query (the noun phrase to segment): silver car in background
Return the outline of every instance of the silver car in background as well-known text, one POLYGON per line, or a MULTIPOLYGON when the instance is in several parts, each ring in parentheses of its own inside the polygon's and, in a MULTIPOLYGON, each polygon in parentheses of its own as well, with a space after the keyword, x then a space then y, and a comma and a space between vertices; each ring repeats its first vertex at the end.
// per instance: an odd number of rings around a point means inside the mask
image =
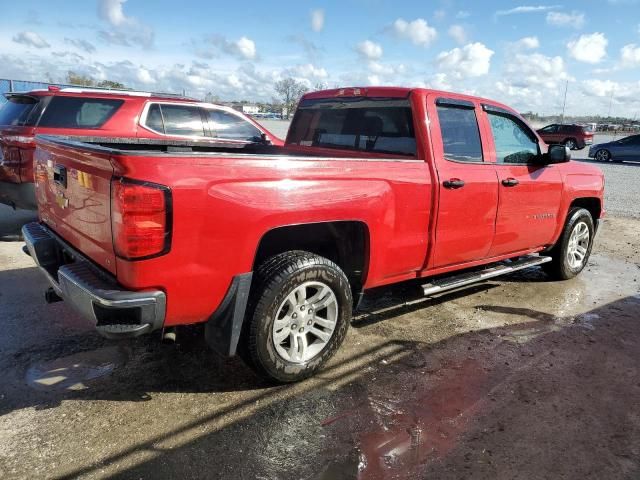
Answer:
POLYGON ((591 146, 589 152, 589 158, 593 158, 598 161, 607 162, 611 161, 615 162, 630 161, 640 161, 640 135, 634 135, 614 141, 591 146))

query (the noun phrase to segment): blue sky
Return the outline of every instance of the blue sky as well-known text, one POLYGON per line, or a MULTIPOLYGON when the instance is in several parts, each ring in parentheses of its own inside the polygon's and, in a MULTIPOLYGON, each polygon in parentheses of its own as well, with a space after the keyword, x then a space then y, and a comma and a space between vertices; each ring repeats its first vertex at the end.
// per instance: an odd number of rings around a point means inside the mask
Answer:
POLYGON ((270 100, 274 96, 273 83, 289 75, 310 86, 385 85, 420 86, 478 94, 506 102, 523 111, 553 113, 561 111, 565 85, 569 82, 568 113, 611 113, 640 118, 640 0, 522 2, 501 0, 477 1, 450 0, 418 1, 349 0, 324 2, 264 1, 246 0, 242 2, 110 0, 67 1, 54 3, 32 0, 4 0, 0 22, 0 78, 63 81, 69 69, 101 79, 118 80, 133 88, 185 92, 202 97, 210 91, 222 99, 270 100))

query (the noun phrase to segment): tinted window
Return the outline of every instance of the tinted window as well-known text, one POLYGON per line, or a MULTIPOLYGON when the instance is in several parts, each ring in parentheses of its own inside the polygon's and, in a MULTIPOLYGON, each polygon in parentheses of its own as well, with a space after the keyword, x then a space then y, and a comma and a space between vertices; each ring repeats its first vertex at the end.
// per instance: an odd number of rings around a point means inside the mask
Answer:
POLYGON ((493 113, 489 113, 489 117, 496 149, 497 163, 504 163, 519 164, 532 162, 539 153, 538 144, 532 134, 526 127, 510 117, 493 113))
POLYGON ((168 135, 197 136, 201 137, 205 135, 201 112, 199 107, 175 105, 162 105, 161 107, 165 133, 168 135))
POLYGON ((164 128, 162 114, 160 110, 160 106, 157 104, 152 104, 147 112, 147 116, 145 120, 145 125, 149 128, 155 131, 160 133, 164 133, 164 128))
POLYGON ((262 132, 254 126, 239 116, 224 111, 208 109, 208 113, 210 129, 213 137, 247 141, 259 141, 262 132))
POLYGON ((544 127, 541 131, 548 134, 551 133, 555 133, 557 130, 557 126, 555 125, 549 125, 551 126, 544 127))
POLYGON ((111 99, 64 97, 61 96, 57 97, 53 97, 46 109, 37 126, 45 127, 62 128, 99 128, 116 112, 124 102, 122 99, 111 99))
POLYGON ((444 155, 447 160, 466 162, 482 162, 483 158, 482 147, 475 109, 444 106, 438 106, 437 108, 444 149, 444 155))
POLYGON ((32 124, 29 117, 34 108, 38 104, 38 100, 34 98, 25 96, 13 96, 8 98, 6 103, 0 108, 0 125, 28 125, 32 124))
POLYGON ((292 144, 403 155, 416 155, 416 144, 410 104, 407 99, 365 98, 356 98, 303 100, 299 106, 291 126, 287 141, 292 144))

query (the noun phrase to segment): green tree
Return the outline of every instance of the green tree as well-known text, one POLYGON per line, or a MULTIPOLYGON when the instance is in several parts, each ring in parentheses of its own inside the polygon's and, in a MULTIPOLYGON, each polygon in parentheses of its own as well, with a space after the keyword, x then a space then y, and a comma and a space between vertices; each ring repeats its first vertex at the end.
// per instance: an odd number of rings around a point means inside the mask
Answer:
POLYGON ((286 110, 286 116, 288 119, 294 110, 301 97, 308 91, 307 87, 293 78, 289 77, 279 81, 275 84, 274 88, 280 97, 286 110))

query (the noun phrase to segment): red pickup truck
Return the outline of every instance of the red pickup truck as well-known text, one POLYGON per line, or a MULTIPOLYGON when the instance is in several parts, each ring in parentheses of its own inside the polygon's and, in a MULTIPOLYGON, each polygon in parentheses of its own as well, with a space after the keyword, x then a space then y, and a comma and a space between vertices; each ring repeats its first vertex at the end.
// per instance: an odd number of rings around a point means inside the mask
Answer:
POLYGON ((424 295, 432 295, 521 269, 542 265, 552 278, 567 279, 579 274, 587 263, 603 211, 603 174, 594 166, 570 161, 570 152, 563 146, 547 147, 516 111, 490 100, 432 90, 400 88, 351 88, 311 93, 302 98, 283 146, 254 145, 253 149, 185 142, 95 138, 71 139, 38 136, 35 162, 40 221, 23 227, 27 250, 50 280, 49 301, 64 300, 96 324, 97 331, 108 337, 133 336, 161 329, 170 333, 179 325, 205 323, 205 337, 212 348, 226 355, 240 354, 260 374, 281 382, 297 381, 314 373, 334 354, 345 337, 354 307, 368 288, 424 277, 424 295))

